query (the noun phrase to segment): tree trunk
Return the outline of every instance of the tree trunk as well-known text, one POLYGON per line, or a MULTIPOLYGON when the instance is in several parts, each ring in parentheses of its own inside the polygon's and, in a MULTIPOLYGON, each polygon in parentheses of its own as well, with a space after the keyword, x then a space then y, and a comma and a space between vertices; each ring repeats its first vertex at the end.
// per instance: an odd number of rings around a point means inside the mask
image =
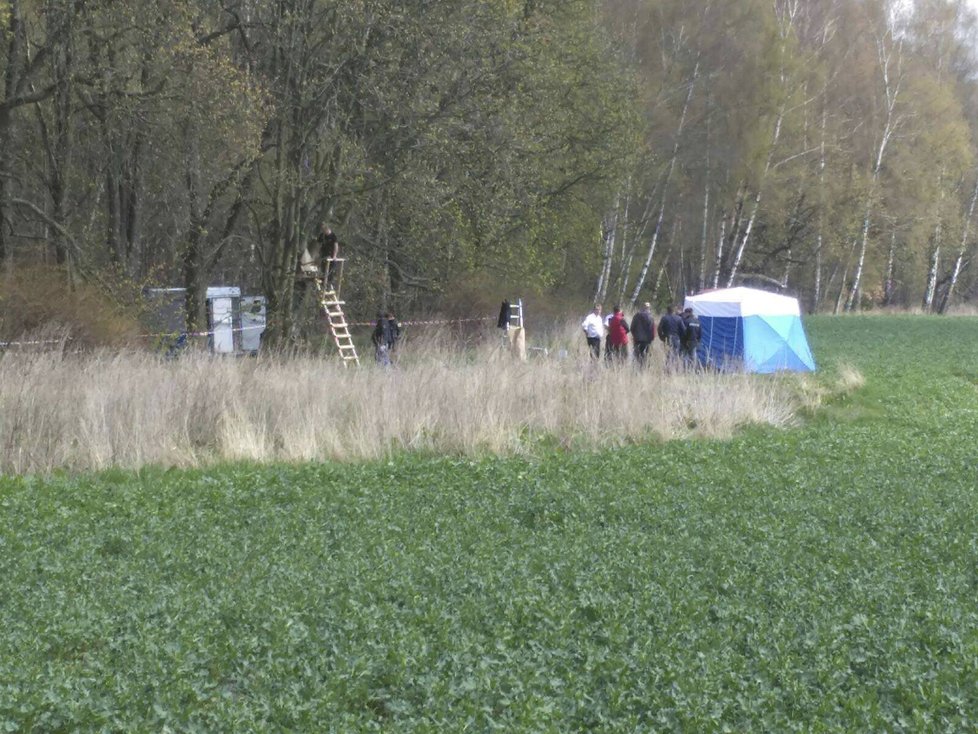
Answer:
MULTIPOLYGON (((7 21, 6 34, 8 38, 4 79, 4 96, 3 105, 0 109, 0 171, 7 171, 12 154, 12 131, 13 125, 12 110, 8 105, 16 95, 19 83, 25 35, 21 12, 20 0, 9 0, 5 13, 7 21)), ((0 176, 0 263, 8 264, 11 256, 10 244, 7 236, 10 216, 11 180, 6 176, 0 176)))
POLYGON ((891 79, 894 49, 887 47, 887 39, 892 40, 889 28, 877 41, 877 51, 882 77, 884 98, 886 107, 886 115, 872 172, 870 184, 867 195, 860 240, 859 254, 853 281, 846 304, 846 310, 851 311, 859 308, 859 295, 864 268, 873 209, 873 202, 887 146, 899 122, 895 113, 902 83, 902 40, 897 43, 896 49, 897 79, 891 79))
POLYGON ((699 74, 700 63, 697 59, 691 78, 677 128, 672 154, 662 190, 662 196, 658 215, 645 260, 638 276, 629 300, 630 305, 634 307, 638 299, 654 255, 658 238, 660 234, 668 200, 669 184, 675 168, 686 118, 699 74))
POLYGON ((764 184, 770 171, 774 152, 779 140, 785 112, 785 107, 783 103, 778 112, 764 169, 757 188, 748 222, 735 254, 727 280, 727 288, 731 287, 735 279, 755 223, 761 202, 764 184))
POLYGON ((183 284, 186 292, 185 309, 186 330, 192 332, 200 331, 205 322, 206 276, 204 262, 204 226, 200 196, 199 167, 200 165, 196 131, 190 121, 185 124, 184 137, 186 143, 185 162, 185 182, 188 198, 190 225, 188 233, 188 241, 183 253, 183 284))
POLYGON ((594 298, 594 303, 603 303, 605 299, 612 269, 612 265, 619 210, 620 192, 616 197, 612 211, 605 215, 602 225, 601 237, 603 245, 603 253, 602 266, 596 286, 594 298))
POLYGON ((708 246, 710 214, 711 158, 711 123, 712 109, 710 105, 710 96, 707 95, 705 162, 703 212, 697 284, 697 292, 701 291, 705 288, 706 280, 706 265, 708 246))
POLYGON ((726 215, 721 213, 720 222, 720 228, 716 251, 715 265, 712 282, 712 287, 717 288, 719 283, 722 267, 724 251, 724 247, 726 236, 726 215))
POLYGON ((894 289, 894 275, 896 242, 896 229, 894 228, 891 233, 891 240, 887 258, 886 271, 884 283, 884 305, 891 305, 894 289))
MULTIPOLYGON (((50 191, 52 207, 52 218, 62 229, 54 228, 52 235, 56 263, 61 266, 69 266, 69 249, 63 233, 67 223, 67 182, 72 145, 71 72, 73 58, 69 35, 59 44, 55 29, 50 27, 52 21, 49 17, 48 38, 53 48, 52 59, 52 70, 55 86, 54 99, 53 138, 51 149, 51 164, 50 191)), ((59 17, 59 21, 66 22, 59 17)))
POLYGON ((942 314, 946 313, 962 270, 968 243, 968 239, 978 197, 978 183, 977 181, 970 202, 967 215, 964 220, 961 241, 952 271, 950 275, 948 284, 942 296, 938 311, 942 314))
POLYGON ((815 267, 812 312, 818 312, 821 305, 822 293, 822 257, 824 241, 824 230, 826 201, 825 182, 826 158, 827 97, 827 82, 823 91, 820 133, 818 176, 818 187, 819 192, 817 229, 815 251, 815 267))

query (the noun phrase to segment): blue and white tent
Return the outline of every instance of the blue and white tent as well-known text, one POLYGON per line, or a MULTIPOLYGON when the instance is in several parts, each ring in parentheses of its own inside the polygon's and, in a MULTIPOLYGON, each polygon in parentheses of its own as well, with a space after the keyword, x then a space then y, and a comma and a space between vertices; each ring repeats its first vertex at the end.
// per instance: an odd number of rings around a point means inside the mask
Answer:
POLYGON ((724 369, 743 369, 748 372, 767 373, 783 370, 796 371, 814 371, 816 367, 803 327, 797 299, 753 288, 738 287, 710 291, 686 298, 685 303, 697 315, 702 327, 702 339, 697 353, 701 363, 724 369))

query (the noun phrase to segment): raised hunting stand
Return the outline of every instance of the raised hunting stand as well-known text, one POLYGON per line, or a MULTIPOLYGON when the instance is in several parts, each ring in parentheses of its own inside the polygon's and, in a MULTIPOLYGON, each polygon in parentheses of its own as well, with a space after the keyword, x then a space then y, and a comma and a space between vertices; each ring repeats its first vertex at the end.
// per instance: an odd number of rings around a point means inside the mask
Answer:
POLYGON ((326 317, 333 340, 345 365, 351 363, 359 365, 359 360, 342 307, 346 303, 338 298, 342 279, 344 258, 330 257, 322 260, 324 267, 323 273, 315 263, 302 263, 300 267, 298 277, 305 280, 312 280, 316 288, 317 300, 326 317))

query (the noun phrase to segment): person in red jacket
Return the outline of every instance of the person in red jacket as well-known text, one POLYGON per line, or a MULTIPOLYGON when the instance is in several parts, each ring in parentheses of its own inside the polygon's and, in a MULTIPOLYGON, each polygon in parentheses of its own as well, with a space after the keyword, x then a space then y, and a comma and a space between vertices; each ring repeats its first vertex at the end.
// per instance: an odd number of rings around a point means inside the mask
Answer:
POLYGON ((627 359, 628 355, 628 343, 629 325, 620 307, 616 305, 609 323, 608 334, 607 338, 609 358, 614 360, 623 361, 627 359))

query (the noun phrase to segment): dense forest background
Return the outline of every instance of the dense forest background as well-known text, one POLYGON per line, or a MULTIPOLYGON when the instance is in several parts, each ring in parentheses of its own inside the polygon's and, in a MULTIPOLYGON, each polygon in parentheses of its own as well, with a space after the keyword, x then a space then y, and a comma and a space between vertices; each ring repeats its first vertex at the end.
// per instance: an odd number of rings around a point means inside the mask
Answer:
POLYGON ((665 303, 693 290, 736 284, 758 285, 798 295, 807 310, 838 312, 893 305, 938 312, 977 298, 978 96, 975 19, 963 0, 453 0, 0 0, 2 91, 0 106, 0 289, 9 308, 16 292, 43 282, 135 303, 144 286, 186 286, 188 328, 200 328, 206 285, 231 284, 267 296, 272 339, 292 339, 302 331, 294 275, 300 253, 326 221, 337 231, 348 259, 343 290, 353 310, 448 311, 530 292, 558 300, 665 303))

